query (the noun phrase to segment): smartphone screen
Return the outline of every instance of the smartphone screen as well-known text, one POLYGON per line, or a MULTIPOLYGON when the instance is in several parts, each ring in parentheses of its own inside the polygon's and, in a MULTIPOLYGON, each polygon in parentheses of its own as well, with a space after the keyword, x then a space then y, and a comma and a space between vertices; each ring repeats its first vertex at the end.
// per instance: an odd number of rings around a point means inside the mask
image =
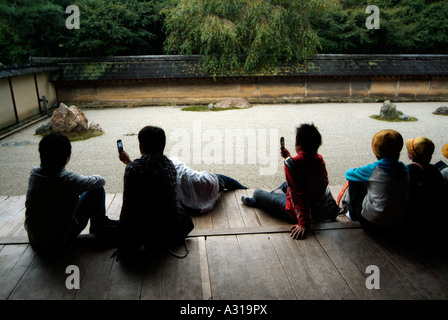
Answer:
POLYGON ((122 140, 117 140, 117 145, 118 151, 119 153, 123 152, 123 145, 122 140))

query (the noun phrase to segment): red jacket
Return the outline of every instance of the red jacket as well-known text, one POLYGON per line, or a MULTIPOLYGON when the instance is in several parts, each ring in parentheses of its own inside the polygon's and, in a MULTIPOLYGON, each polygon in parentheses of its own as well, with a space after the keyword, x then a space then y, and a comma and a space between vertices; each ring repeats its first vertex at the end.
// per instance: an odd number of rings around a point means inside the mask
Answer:
POLYGON ((287 200, 285 210, 291 217, 297 221, 299 226, 308 226, 311 220, 310 204, 314 201, 320 199, 325 193, 328 183, 328 178, 325 163, 321 155, 301 151, 293 158, 304 179, 301 180, 294 178, 285 164, 285 171, 286 181, 288 186, 287 191, 287 200))

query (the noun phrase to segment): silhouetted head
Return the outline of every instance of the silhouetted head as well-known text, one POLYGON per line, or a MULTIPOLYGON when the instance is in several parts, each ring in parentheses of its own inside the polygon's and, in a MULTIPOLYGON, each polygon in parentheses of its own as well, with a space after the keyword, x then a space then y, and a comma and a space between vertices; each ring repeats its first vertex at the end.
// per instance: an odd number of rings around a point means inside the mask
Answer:
POLYGON ((71 145, 70 141, 66 135, 56 132, 52 132, 42 138, 39 144, 39 150, 41 162, 41 166, 43 170, 55 172, 62 170, 68 162, 70 158, 71 154, 71 145))
POLYGON ((317 153, 318 149, 322 143, 322 139, 321 135, 316 127, 312 124, 302 124, 296 128, 296 146, 299 146, 301 150, 306 152, 313 153, 317 153))
POLYGON ((139 131, 138 138, 140 146, 140 150, 142 154, 146 154, 163 153, 166 143, 166 136, 164 130, 158 127, 152 126, 146 126, 139 131))

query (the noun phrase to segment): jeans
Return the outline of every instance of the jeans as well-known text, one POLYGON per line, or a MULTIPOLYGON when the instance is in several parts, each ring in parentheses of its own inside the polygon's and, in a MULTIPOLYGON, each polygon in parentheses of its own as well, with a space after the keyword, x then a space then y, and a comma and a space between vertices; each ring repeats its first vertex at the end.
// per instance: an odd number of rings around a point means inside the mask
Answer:
POLYGON ((297 223, 288 214, 285 210, 286 204, 286 182, 278 188, 272 192, 268 192, 260 189, 256 189, 253 194, 254 204, 255 207, 268 211, 272 215, 292 223, 297 223), (279 192, 279 190, 282 191, 284 192, 279 192))
POLYGON ((95 233, 102 225, 104 223, 106 210, 105 205, 105 191, 103 187, 84 192, 80 197, 78 203, 71 225, 69 233, 69 238, 76 238, 85 228, 90 218, 90 229, 91 233, 95 233))
POLYGON ((349 181, 349 186, 348 190, 350 199, 349 206, 350 218, 354 221, 359 221, 361 216, 362 204, 367 192, 367 187, 365 183, 359 182, 349 181))
POLYGON ((216 174, 220 183, 224 186, 224 188, 230 191, 236 190, 239 189, 248 189, 248 188, 242 185, 236 180, 234 179, 221 174, 216 174))

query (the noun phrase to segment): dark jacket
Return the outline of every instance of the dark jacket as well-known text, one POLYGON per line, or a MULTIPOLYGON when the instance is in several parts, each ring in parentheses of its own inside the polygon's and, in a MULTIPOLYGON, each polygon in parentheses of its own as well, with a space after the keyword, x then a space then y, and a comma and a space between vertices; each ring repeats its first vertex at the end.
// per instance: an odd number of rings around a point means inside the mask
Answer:
POLYGON ((64 169, 55 173, 50 173, 45 171, 40 167, 36 167, 31 170, 26 198, 25 227, 27 231, 30 242, 34 247, 52 251, 56 251, 63 247, 71 230, 72 222, 78 203, 80 195, 84 192, 105 186, 105 179, 99 175, 85 176, 72 172, 68 172, 64 169))
POLYGON ((180 212, 182 209, 177 201, 176 192, 176 171, 172 161, 162 154, 144 155, 130 163, 126 167, 124 178, 124 182, 123 203, 120 218, 120 248, 123 250, 137 250, 143 245, 153 244, 159 245, 168 241, 174 232, 172 228, 176 225, 180 212))

